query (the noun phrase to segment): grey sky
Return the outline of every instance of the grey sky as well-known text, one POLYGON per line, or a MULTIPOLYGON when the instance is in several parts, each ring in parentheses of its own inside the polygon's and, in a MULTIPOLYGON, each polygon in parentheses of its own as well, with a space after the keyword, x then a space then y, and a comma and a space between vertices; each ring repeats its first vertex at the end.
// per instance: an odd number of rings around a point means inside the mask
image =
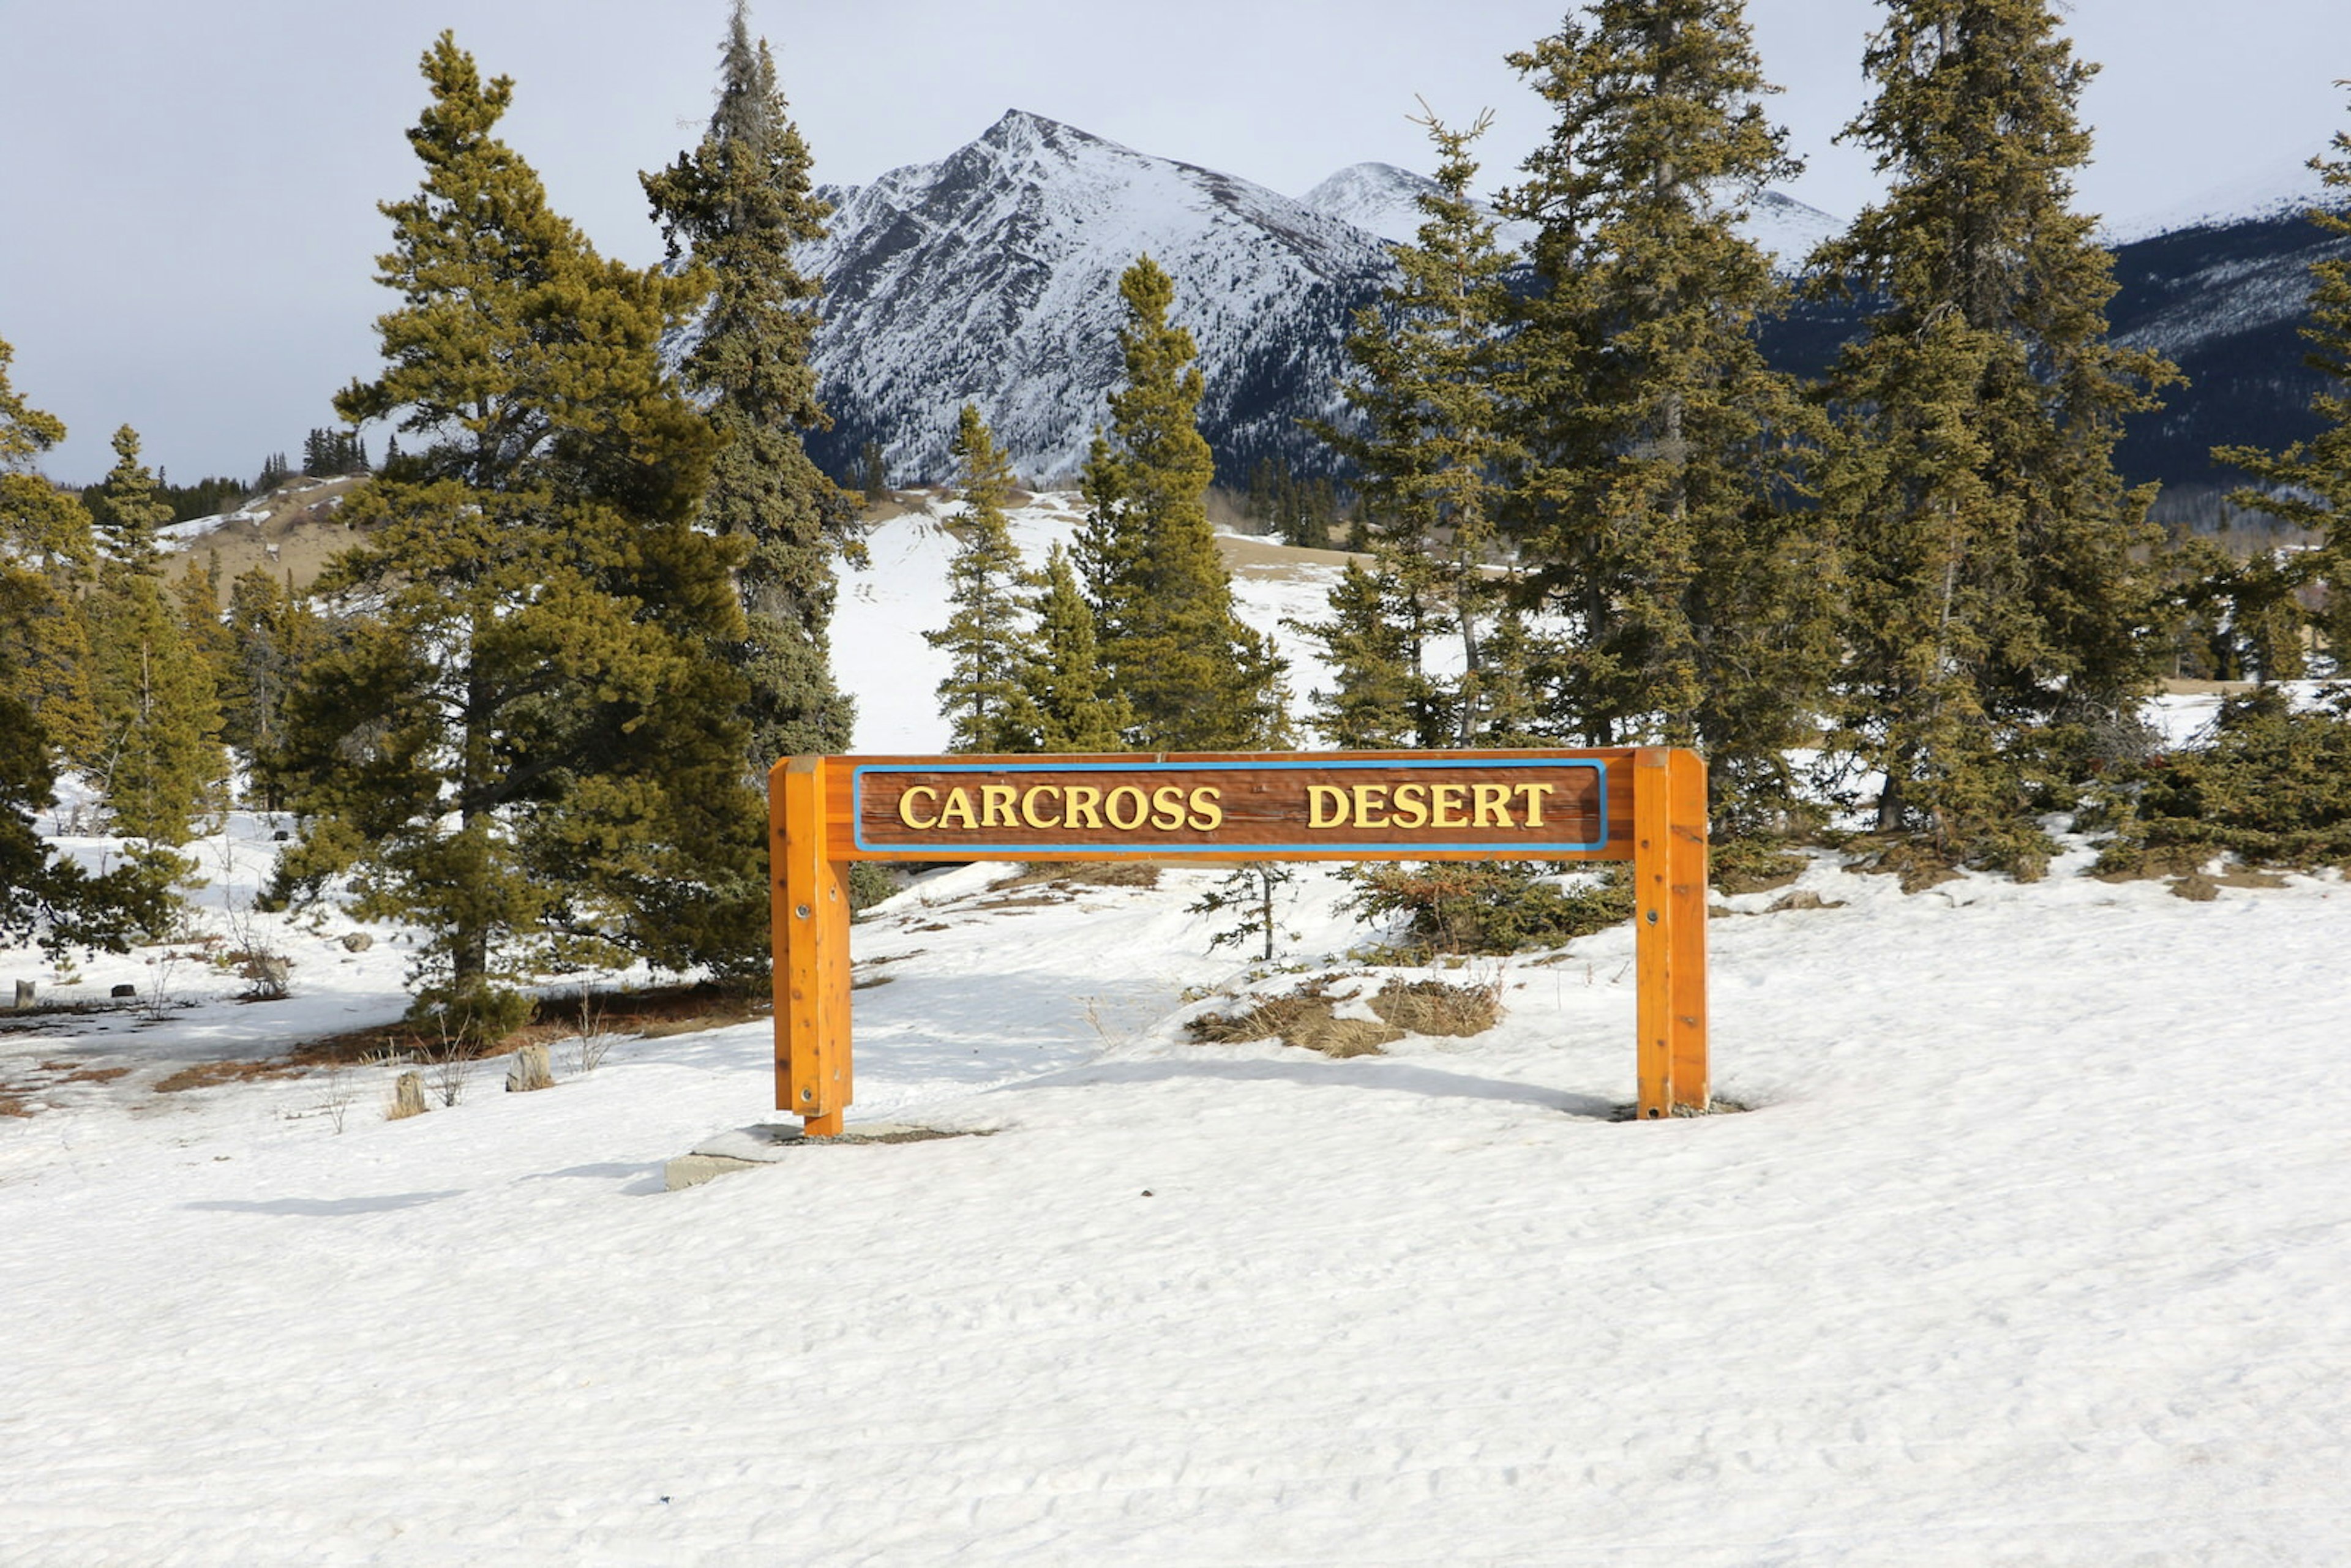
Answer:
MULTIPOLYGON (((78 482, 103 474, 111 431, 127 421, 173 479, 254 472, 270 451, 298 455, 306 430, 332 423, 330 392, 375 366, 371 320, 391 300, 371 279, 388 231, 373 204, 413 189, 419 172, 402 135, 425 100, 415 60, 441 26, 518 90, 503 133, 545 176, 553 203, 610 254, 649 262, 661 249, 633 178, 689 144, 707 113, 726 0, 380 0, 332 6, 304 0, 0 0, 0 140, 11 173, 0 219, 0 336, 16 346, 15 386, 72 427, 47 471, 78 482)), ((1541 106, 1501 58, 1558 26, 1562 0, 1199 0, 1147 8, 1061 0, 829 0, 820 5, 754 0, 754 26, 776 46, 788 95, 824 181, 859 183, 893 166, 940 158, 1018 106, 1145 151, 1207 165, 1296 195, 1342 165, 1368 159, 1425 167, 1415 94, 1451 121, 1494 109, 1486 170, 1499 183, 1546 128, 1541 106)), ((2230 8, 2179 0, 2079 0, 2069 20, 2080 54, 2105 66, 2085 100, 2099 158, 2080 182, 2085 207, 2124 220, 2234 183, 2269 184, 2351 122, 2337 78, 2351 78, 2351 7, 2337 0, 2242 0, 2230 8)), ((1793 149, 1812 165, 1791 193, 1842 217, 1871 193, 1866 162, 1829 140, 1863 102, 1857 58, 1879 9, 1871 0, 1750 0, 1749 12, 1793 149)))

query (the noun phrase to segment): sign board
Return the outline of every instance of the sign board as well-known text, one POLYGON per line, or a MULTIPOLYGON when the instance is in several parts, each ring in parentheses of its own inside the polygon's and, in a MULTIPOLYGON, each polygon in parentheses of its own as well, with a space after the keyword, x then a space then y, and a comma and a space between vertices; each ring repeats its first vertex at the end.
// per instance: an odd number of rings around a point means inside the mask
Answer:
POLYGON ((1134 859, 1196 864, 1270 860, 1475 860, 1632 861, 1635 884, 1638 1114, 1648 1118, 1707 1106, 1704 964, 1706 852, 1704 766, 1693 752, 1657 747, 1604 749, 1083 756, 799 757, 777 764, 770 776, 778 1107, 802 1115, 812 1136, 837 1133, 852 1091, 846 864, 856 860, 1134 859))

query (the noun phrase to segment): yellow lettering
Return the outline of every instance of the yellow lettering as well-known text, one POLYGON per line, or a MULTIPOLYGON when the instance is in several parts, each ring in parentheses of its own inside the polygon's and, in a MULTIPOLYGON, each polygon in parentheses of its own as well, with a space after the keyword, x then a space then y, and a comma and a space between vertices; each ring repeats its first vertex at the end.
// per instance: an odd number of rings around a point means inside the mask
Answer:
POLYGON ((936 825, 937 818, 935 814, 927 820, 919 820, 914 814, 914 798, 921 795, 935 803, 937 793, 935 789, 925 786, 914 786, 905 790, 900 797, 898 813, 903 823, 918 831, 929 829, 936 825))
POLYGON ((1141 826, 1148 814, 1148 805, 1143 791, 1133 786, 1122 786, 1111 791, 1103 803, 1103 813, 1113 829, 1124 832, 1134 831, 1141 826), (1132 817, 1123 821, 1120 817, 1120 802, 1123 798, 1132 798, 1132 817))
POLYGON ((1015 816, 1016 803, 1019 792, 1017 787, 1008 785, 987 785, 981 788, 981 827, 1015 827, 1019 825, 1015 816))
POLYGON ((1097 810, 1100 790, 1090 786, 1073 785, 1067 789, 1065 796, 1065 825, 1071 829, 1099 829, 1102 825, 1097 810))
POLYGON ((1469 823, 1460 813, 1463 808, 1464 786, 1453 784, 1436 784, 1430 789, 1432 803, 1432 825, 1441 829, 1468 827, 1469 823))
POLYGON ((1020 798, 1019 806, 1021 817, 1029 827, 1040 830, 1055 828, 1061 826, 1061 819, 1058 813, 1050 818, 1041 817, 1037 805, 1040 797, 1050 794, 1058 803, 1061 791, 1060 786, 1040 785, 1029 789, 1020 798))
POLYGON ((1317 829, 1346 826, 1349 820, 1349 803, 1346 792, 1337 787, 1326 785, 1310 785, 1308 789, 1310 811, 1309 828, 1317 829))
POLYGON ((1387 785, 1358 785, 1353 788, 1353 814, 1356 825, 1366 830, 1386 827, 1387 785))
POLYGON ((1553 790, 1553 786, 1543 784, 1527 784, 1517 787, 1516 792, 1524 800, 1527 815, 1526 826, 1532 828, 1543 827, 1542 799, 1553 790))
POLYGON ((1393 793, 1394 826, 1401 830, 1414 830, 1426 825, 1428 820, 1427 786, 1418 783, 1405 783, 1395 786, 1393 793))
POLYGON ((1491 826, 1507 829, 1512 826, 1508 809, 1511 788, 1503 784, 1479 783, 1472 786, 1475 826, 1481 828, 1491 826))
POLYGON ((1220 803, 1220 789, 1210 785, 1194 789, 1188 801, 1191 817, 1188 826, 1195 831, 1211 831, 1221 826, 1224 817, 1220 803))
POLYGON ((976 825, 972 802, 967 790, 959 786, 950 790, 936 820, 936 825, 946 827, 959 826, 967 831, 973 829, 976 825))
POLYGON ((1153 811, 1150 823, 1154 829, 1164 831, 1173 831, 1184 826, 1185 813, 1184 793, 1180 787, 1165 786, 1154 790, 1152 797, 1153 811))

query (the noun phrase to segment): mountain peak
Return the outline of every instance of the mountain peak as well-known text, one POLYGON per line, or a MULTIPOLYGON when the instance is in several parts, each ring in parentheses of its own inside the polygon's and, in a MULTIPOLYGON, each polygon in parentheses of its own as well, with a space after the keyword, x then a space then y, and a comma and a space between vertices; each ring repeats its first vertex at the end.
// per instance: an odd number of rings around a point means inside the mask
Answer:
POLYGON ((1394 263, 1374 235, 1244 180, 1124 147, 1028 110, 1012 109, 978 138, 937 162, 893 169, 862 189, 839 192, 830 234, 799 258, 805 269, 826 279, 825 318, 811 356, 835 429, 810 442, 820 465, 844 472, 866 438, 879 442, 893 476, 927 478, 948 471, 947 446, 962 403, 976 402, 1025 476, 1040 482, 1076 472, 1118 377, 1119 276, 1147 252, 1176 282, 1173 319, 1192 331, 1208 387, 1201 424, 1228 474, 1277 455, 1311 468, 1329 461, 1296 417, 1335 414, 1346 325, 1394 275, 1394 263))

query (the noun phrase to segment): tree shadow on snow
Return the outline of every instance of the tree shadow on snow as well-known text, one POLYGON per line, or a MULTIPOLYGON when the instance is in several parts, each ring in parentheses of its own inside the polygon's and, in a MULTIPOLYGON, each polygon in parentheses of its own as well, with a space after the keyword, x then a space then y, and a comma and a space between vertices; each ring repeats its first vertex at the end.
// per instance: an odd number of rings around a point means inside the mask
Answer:
POLYGON ((1290 1082, 1318 1088, 1355 1091, 1377 1090, 1441 1098, 1520 1103, 1596 1121, 1617 1120, 1622 1106, 1602 1097, 1439 1070, 1405 1062, 1357 1059, 1342 1063, 1320 1061, 1187 1061, 1165 1059, 1125 1063, 1099 1064, 1041 1075, 1001 1087, 997 1093, 1101 1083, 1144 1083, 1217 1079, 1228 1082, 1290 1082))
POLYGON ((460 1195, 464 1188, 448 1190, 326 1199, 291 1197, 270 1200, 200 1200, 183 1205, 186 1209, 322 1218, 385 1211, 418 1207, 460 1195))

